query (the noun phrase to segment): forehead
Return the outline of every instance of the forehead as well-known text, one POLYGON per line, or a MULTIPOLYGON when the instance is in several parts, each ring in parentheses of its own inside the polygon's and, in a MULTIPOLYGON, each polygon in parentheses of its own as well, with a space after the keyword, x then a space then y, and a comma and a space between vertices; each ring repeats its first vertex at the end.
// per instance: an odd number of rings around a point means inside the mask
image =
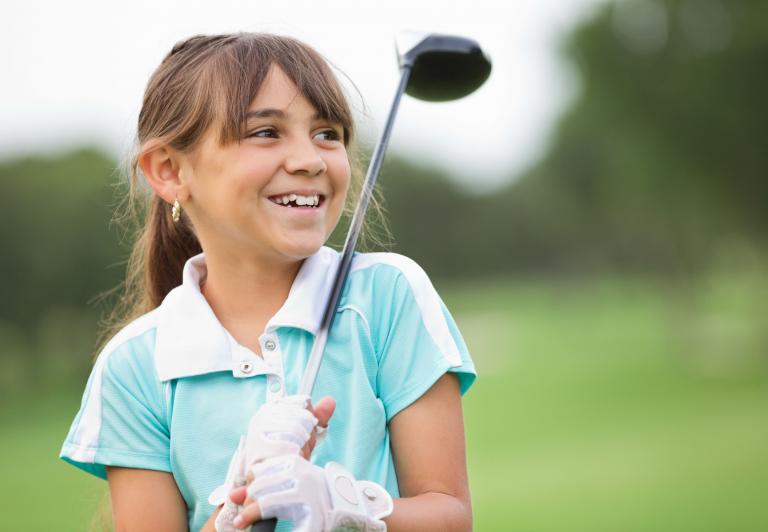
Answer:
POLYGON ((314 115, 318 112, 307 99, 301 94, 296 86, 280 67, 273 64, 266 76, 256 96, 250 106, 248 111, 255 111, 265 109, 278 109, 287 115, 302 115, 307 114, 314 115))

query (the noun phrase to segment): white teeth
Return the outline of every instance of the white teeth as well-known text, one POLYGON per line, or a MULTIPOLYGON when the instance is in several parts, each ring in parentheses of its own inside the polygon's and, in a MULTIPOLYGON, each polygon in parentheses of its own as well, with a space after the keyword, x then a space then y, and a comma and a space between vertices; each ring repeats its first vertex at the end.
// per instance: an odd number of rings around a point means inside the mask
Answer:
POLYGON ((319 207, 320 195, 316 194, 308 196, 293 194, 288 194, 280 197, 275 197, 274 199, 275 203, 287 205, 291 202, 295 202, 297 206, 319 207))

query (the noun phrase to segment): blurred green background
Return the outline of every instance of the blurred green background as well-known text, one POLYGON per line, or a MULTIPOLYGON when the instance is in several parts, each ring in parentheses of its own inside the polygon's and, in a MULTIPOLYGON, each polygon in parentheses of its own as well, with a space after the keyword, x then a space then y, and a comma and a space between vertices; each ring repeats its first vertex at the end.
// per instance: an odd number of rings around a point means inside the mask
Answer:
MULTIPOLYGON (((578 76, 581 92, 560 120, 544 158, 522 175, 511 175, 507 185, 481 195, 465 189, 425 163, 389 156, 381 180, 394 239, 390 249, 411 256, 429 272, 463 332, 481 375, 465 399, 469 468, 477 530, 566 531, 768 531, 768 236, 768 151, 764 145, 768 135, 768 4, 757 0, 627 1, 607 4, 569 36, 561 52, 578 76)), ((116 161, 96 149, 85 147, 71 152, 0 160, 0 294, 0 497, 7 509, 1 530, 85 530, 106 487, 57 459, 58 451, 77 407, 94 354, 99 322, 115 297, 95 298, 121 281, 129 242, 110 219, 122 192, 116 161)), ((465 141, 482 141, 482 132, 473 132, 465 141)))

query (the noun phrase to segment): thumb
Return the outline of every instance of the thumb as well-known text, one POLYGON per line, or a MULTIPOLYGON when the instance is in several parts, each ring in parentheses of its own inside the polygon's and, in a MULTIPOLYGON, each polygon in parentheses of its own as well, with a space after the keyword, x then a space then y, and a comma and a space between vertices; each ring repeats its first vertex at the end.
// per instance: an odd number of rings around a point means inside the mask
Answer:
POLYGON ((247 499, 247 492, 245 487, 240 487, 230 491, 229 496, 231 501, 236 504, 239 505, 245 504, 247 499))
POLYGON ((327 427, 329 421, 335 410, 336 402, 334 398, 330 396, 327 396, 320 399, 311 409, 318 420, 318 425, 322 427, 327 427))
MULTIPOLYGON (((327 396, 321 399, 314 405, 309 404, 308 408, 318 420, 318 426, 327 428, 329 420, 335 409, 336 403, 334 398, 327 396)), ((310 457, 314 448, 317 443, 317 436, 313 430, 310 438, 300 453, 307 459, 310 459, 310 457)))

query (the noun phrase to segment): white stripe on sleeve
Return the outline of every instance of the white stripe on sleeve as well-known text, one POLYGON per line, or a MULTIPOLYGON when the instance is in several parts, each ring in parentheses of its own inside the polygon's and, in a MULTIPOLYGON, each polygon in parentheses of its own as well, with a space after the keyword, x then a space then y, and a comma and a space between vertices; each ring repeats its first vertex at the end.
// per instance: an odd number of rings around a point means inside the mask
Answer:
POLYGON ((74 460, 85 463, 94 463, 101 427, 102 418, 101 413, 101 387, 104 367, 110 354, 122 344, 156 326, 156 309, 131 322, 117 333, 104 347, 98 356, 93 370, 91 386, 87 393, 86 401, 75 432, 71 441, 73 449, 69 456, 74 460))
POLYGON ((410 258, 400 254, 385 252, 356 254, 349 273, 379 264, 384 264, 392 266, 400 270, 404 275, 410 286, 423 320, 424 326, 443 355, 452 367, 458 367, 462 365, 460 352, 450 331, 441 307, 439 296, 423 268, 410 258))

